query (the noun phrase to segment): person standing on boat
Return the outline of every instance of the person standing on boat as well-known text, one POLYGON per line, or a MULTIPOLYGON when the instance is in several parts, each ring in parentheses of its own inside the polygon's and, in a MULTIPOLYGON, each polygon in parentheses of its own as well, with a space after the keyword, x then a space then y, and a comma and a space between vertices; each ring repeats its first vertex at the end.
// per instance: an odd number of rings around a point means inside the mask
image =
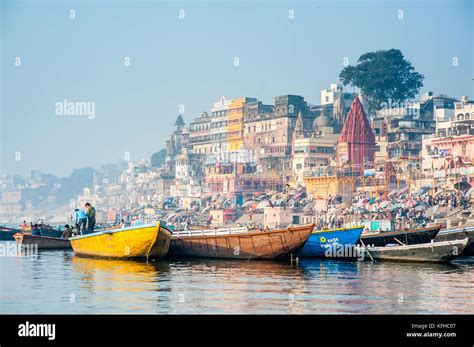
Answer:
POLYGON ((85 205, 86 210, 87 222, 87 229, 88 233, 93 233, 95 224, 96 222, 96 211, 94 207, 89 203, 87 202, 85 205))
POLYGON ((84 231, 85 231, 87 223, 87 219, 86 212, 83 210, 82 209, 80 210, 76 208, 75 211, 75 224, 76 228, 79 233, 81 232, 81 226, 83 230, 84 231))
POLYGON ((22 230, 26 230, 28 227, 27 223, 25 222, 27 221, 23 221, 22 225, 21 223, 21 228, 22 230))
POLYGON ((32 236, 42 236, 40 226, 39 228, 38 224, 35 224, 32 228, 32 236))

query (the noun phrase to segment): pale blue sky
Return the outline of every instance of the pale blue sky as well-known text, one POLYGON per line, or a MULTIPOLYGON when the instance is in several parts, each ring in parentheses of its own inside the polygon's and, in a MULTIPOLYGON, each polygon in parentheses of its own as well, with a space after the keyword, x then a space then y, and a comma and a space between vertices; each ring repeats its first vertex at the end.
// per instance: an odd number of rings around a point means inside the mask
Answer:
POLYGON ((266 103, 273 103, 274 96, 286 94, 300 94, 313 104, 319 104, 320 90, 337 81, 345 56, 352 65, 364 52, 382 49, 399 48, 425 78, 423 92, 429 90, 457 97, 468 95, 473 99, 473 1, 239 1, 208 1, 160 2, 156 1, 70 1, 0 1, 1 41, 1 121, 1 173, 24 173, 31 169, 39 169, 59 175, 68 175, 73 168, 119 161, 129 151, 132 160, 140 159, 163 147, 166 138, 172 129, 180 103, 185 105, 184 119, 188 124, 193 117, 210 110, 212 103, 224 95, 229 98, 243 96, 257 97, 266 103), (55 103, 63 100, 96 102, 96 117, 91 120, 83 116, 59 116, 55 114, 55 103), (124 67, 124 57, 131 57, 131 67, 124 67), (76 10, 76 20, 69 20, 70 9, 76 10), (233 66, 233 57, 240 57, 240 67, 233 66), (289 9, 295 10, 295 19, 288 20, 289 9), (21 67, 15 67, 15 57, 21 57, 21 67), (451 64, 454 56, 460 62, 456 68, 451 64), (185 19, 179 19, 180 9, 185 10, 185 19), (15 161, 15 152, 21 152, 21 160, 15 161), (398 10, 403 10, 404 19, 398 19, 398 10))

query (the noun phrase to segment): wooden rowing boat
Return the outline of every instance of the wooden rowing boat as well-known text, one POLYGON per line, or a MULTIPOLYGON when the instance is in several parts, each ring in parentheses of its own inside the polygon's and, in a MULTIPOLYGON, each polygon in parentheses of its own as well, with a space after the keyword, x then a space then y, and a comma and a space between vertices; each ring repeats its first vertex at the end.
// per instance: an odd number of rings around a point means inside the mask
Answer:
MULTIPOLYGON (((27 234, 31 235, 31 228, 21 229, 12 228, 4 226, 0 226, 0 241, 13 241, 14 239, 13 235, 17 233, 27 234)), ((50 226, 44 226, 38 229, 41 236, 53 238, 61 238, 63 231, 51 228, 50 226)))
POLYGON ((153 258, 160 259, 165 257, 168 252, 170 245, 171 232, 159 224, 155 224, 129 227, 125 228, 108 230, 74 237, 70 239, 72 247, 75 253, 79 255, 98 257, 130 259, 137 258, 153 258))
POLYGON ((17 233, 13 236, 19 246, 33 246, 38 248, 36 249, 71 249, 71 244, 69 240, 60 238, 55 238, 40 236, 36 236, 25 234, 17 233))
POLYGON ((464 238, 466 239, 460 240, 433 242, 423 244, 407 245, 397 245, 381 247, 368 247, 364 248, 364 255, 365 259, 372 259, 384 261, 413 262, 448 262, 462 253, 462 252, 468 243, 468 238, 464 238))
POLYGON ((389 244, 397 244, 401 242, 406 245, 410 245, 428 243, 435 238, 441 228, 441 225, 431 227, 387 232, 383 232, 371 234, 365 234, 363 233, 360 239, 361 240, 360 244, 367 245, 371 245, 381 247, 385 246, 389 244))
POLYGON ((467 237, 469 238, 469 242, 460 255, 463 256, 470 256, 474 255, 474 226, 467 226, 469 227, 464 227, 452 229, 442 230, 438 233, 435 239, 435 242, 442 241, 446 241, 463 239, 467 237))
POLYGON ((61 238, 63 231, 51 228, 52 227, 47 226, 45 227, 41 227, 39 231, 43 237, 57 238, 61 238))
POLYGON ((302 226, 293 226, 286 229, 260 230, 251 230, 246 227, 215 229, 175 231, 171 238, 170 256, 217 258, 238 259, 273 259, 287 255, 298 250, 306 242, 314 227, 314 224, 302 226))

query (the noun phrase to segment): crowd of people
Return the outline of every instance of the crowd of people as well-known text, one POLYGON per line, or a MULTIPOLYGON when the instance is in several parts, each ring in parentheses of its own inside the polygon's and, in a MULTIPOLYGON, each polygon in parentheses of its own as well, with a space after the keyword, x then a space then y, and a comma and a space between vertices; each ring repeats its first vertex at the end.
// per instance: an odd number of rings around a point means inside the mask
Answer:
POLYGON ((450 211, 471 209, 471 196, 468 192, 448 191, 443 191, 436 194, 428 194, 427 191, 422 194, 415 194, 409 195, 408 192, 385 201, 380 198, 369 198, 363 195, 354 197, 350 206, 336 208, 342 201, 342 196, 330 196, 328 199, 328 209, 319 215, 317 225, 318 228, 339 228, 344 226, 347 222, 357 220, 388 220, 392 222, 395 229, 408 229, 426 226, 429 222, 434 222, 435 216, 434 212, 439 208, 445 208, 450 211), (430 214, 426 212, 431 208, 430 214))

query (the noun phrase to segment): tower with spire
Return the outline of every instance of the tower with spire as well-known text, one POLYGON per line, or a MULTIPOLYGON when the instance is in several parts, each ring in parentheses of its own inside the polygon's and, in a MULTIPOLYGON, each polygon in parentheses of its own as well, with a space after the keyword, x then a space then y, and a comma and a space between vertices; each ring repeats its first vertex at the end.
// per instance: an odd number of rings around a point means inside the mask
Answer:
POLYGON ((177 133, 181 133, 185 125, 185 124, 184 120, 181 114, 179 114, 174 124, 176 127, 176 131, 177 133))
POLYGON ((304 137, 303 120, 302 114, 301 111, 300 111, 297 118, 293 134, 293 139, 299 138, 303 138, 304 137))
POLYGON ((351 105, 351 107, 340 136, 338 140, 337 151, 338 164, 341 166, 348 164, 352 166, 353 170, 358 170, 363 171, 364 167, 364 164, 374 161, 375 149, 375 137, 365 113, 361 102, 358 96, 356 95, 351 105))
POLYGON ((171 134, 166 142, 166 148, 165 171, 167 174, 174 175, 175 165, 174 159, 186 146, 189 133, 186 131, 184 119, 180 113, 176 119, 175 124, 176 130, 171 134))
POLYGON ((347 118, 346 107, 342 93, 339 93, 337 98, 334 103, 333 108, 333 117, 335 124, 338 129, 342 128, 347 118))

